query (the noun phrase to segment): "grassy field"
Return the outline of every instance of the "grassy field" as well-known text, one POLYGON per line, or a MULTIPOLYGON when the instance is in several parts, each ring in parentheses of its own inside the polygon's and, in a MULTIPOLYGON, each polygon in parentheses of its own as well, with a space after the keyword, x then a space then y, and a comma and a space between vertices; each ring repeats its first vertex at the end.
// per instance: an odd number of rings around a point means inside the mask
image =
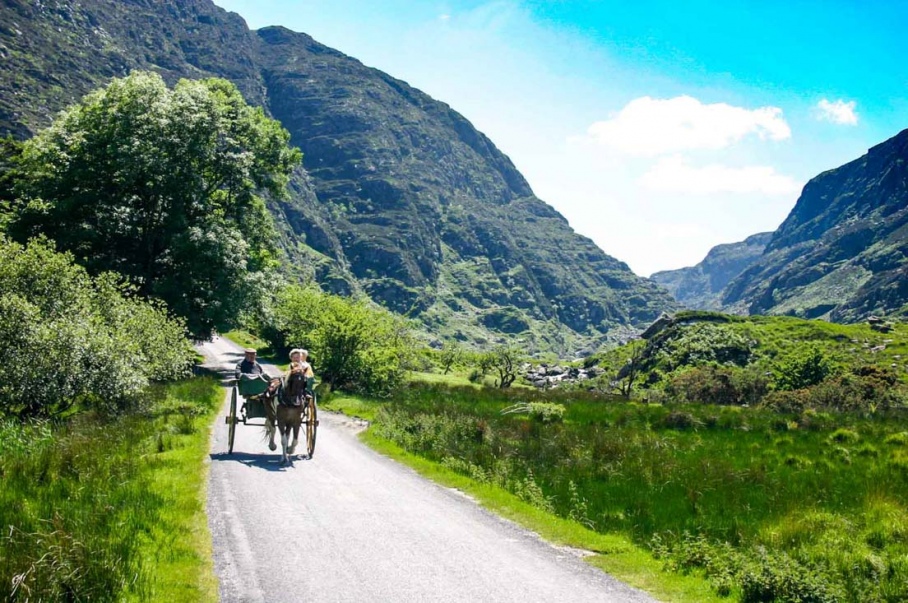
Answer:
POLYGON ((673 601, 707 600, 674 583, 672 576, 706 576, 711 596, 743 601, 905 601, 908 595, 908 418, 899 412, 854 414, 807 411, 799 415, 783 415, 765 409, 698 405, 645 405, 573 393, 483 390, 439 384, 414 383, 394 400, 383 404, 346 399, 347 408, 367 409, 375 420, 367 438, 377 446, 391 447, 400 456, 430 463, 430 474, 442 471, 478 488, 505 492, 536 509, 586 527, 593 534, 618 538, 616 548, 635 552, 632 563, 618 555, 600 555, 596 562, 619 576, 673 601), (544 411, 546 404, 564 406, 563 419, 544 411), (502 415, 502 409, 521 403, 525 412, 502 415))
POLYGON ((0 423, 0 526, 0 573, 3 599, 13 601, 217 601, 217 585, 211 562, 211 546, 205 512, 205 482, 210 422, 224 394, 215 379, 206 377, 159 387, 151 393, 148 410, 111 420, 82 415, 63 425, 0 423))

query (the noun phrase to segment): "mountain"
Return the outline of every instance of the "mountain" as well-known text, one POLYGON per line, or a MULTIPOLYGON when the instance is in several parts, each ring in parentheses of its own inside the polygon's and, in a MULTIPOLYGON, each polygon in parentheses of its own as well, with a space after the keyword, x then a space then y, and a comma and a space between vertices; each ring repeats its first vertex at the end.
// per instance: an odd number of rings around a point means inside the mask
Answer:
POLYGON ((700 263, 692 267, 663 271, 652 274, 650 278, 668 289, 674 298, 688 309, 719 310, 721 294, 726 285, 757 260, 762 254, 773 233, 759 233, 749 237, 742 242, 718 245, 712 248, 700 263))
POLYGON ((723 293, 721 303, 725 308, 752 314, 786 314, 812 318, 822 317, 838 322, 854 322, 875 314, 905 314, 908 298, 908 143, 908 129, 872 148, 863 156, 838 168, 823 173, 808 182, 791 213, 771 238, 763 255, 729 284, 723 293))
POLYGON ((529 348, 566 349, 644 325, 675 304, 663 287, 633 274, 627 265, 605 254, 592 241, 575 233, 563 217, 537 197, 509 159, 457 112, 401 81, 316 42, 311 37, 276 26, 250 32, 242 18, 205 0, 7 0, 0 8, 0 52, 5 74, 0 83, 0 132, 25 137, 48 124, 55 112, 113 78, 138 68, 159 71, 170 84, 180 78, 223 77, 234 82, 250 103, 260 105, 291 132, 291 142, 304 151, 304 165, 291 182, 291 200, 271 203, 290 264, 304 277, 313 277, 329 290, 341 293, 363 292, 392 310, 417 318, 434 334, 481 342, 519 334, 529 348))

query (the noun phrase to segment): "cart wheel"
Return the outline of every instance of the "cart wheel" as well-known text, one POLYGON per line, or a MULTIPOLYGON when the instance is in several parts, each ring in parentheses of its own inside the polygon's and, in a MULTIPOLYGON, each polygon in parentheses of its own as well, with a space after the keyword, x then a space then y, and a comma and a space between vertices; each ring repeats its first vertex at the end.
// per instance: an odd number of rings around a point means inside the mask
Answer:
POLYGON ((317 403, 315 394, 313 392, 313 397, 308 402, 308 408, 306 426, 307 448, 308 456, 309 460, 313 457, 315 448, 318 423, 317 412, 317 403))
POLYGON ((233 450, 235 435, 237 420, 237 396, 238 394, 236 385, 232 389, 229 415, 227 419, 228 425, 228 454, 232 454, 233 450))

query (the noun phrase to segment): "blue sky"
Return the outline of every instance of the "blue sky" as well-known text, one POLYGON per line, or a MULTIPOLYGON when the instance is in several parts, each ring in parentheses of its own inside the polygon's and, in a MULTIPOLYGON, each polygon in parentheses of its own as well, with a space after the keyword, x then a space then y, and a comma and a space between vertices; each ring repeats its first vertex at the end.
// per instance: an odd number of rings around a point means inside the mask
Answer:
POLYGON ((278 24, 299 31, 427 92, 462 113, 516 163, 538 196, 558 209, 576 229, 641 275, 698 263, 712 246, 776 228, 792 208, 804 183, 817 174, 851 160, 908 126, 908 37, 902 33, 908 21, 908 1, 697 2, 556 0, 407 0, 214 0, 218 5, 242 15, 252 28, 278 24))

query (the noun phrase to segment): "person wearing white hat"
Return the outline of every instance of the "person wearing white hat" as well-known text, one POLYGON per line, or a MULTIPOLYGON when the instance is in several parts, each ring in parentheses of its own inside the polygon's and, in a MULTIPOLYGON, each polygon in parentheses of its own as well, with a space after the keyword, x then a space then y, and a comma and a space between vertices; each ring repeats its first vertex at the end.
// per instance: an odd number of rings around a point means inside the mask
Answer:
POLYGON ((306 386, 306 395, 311 395, 314 385, 314 372, 308 360, 308 351, 300 348, 294 348, 290 353, 290 365, 287 375, 288 379, 291 375, 300 374, 305 378, 306 386))

